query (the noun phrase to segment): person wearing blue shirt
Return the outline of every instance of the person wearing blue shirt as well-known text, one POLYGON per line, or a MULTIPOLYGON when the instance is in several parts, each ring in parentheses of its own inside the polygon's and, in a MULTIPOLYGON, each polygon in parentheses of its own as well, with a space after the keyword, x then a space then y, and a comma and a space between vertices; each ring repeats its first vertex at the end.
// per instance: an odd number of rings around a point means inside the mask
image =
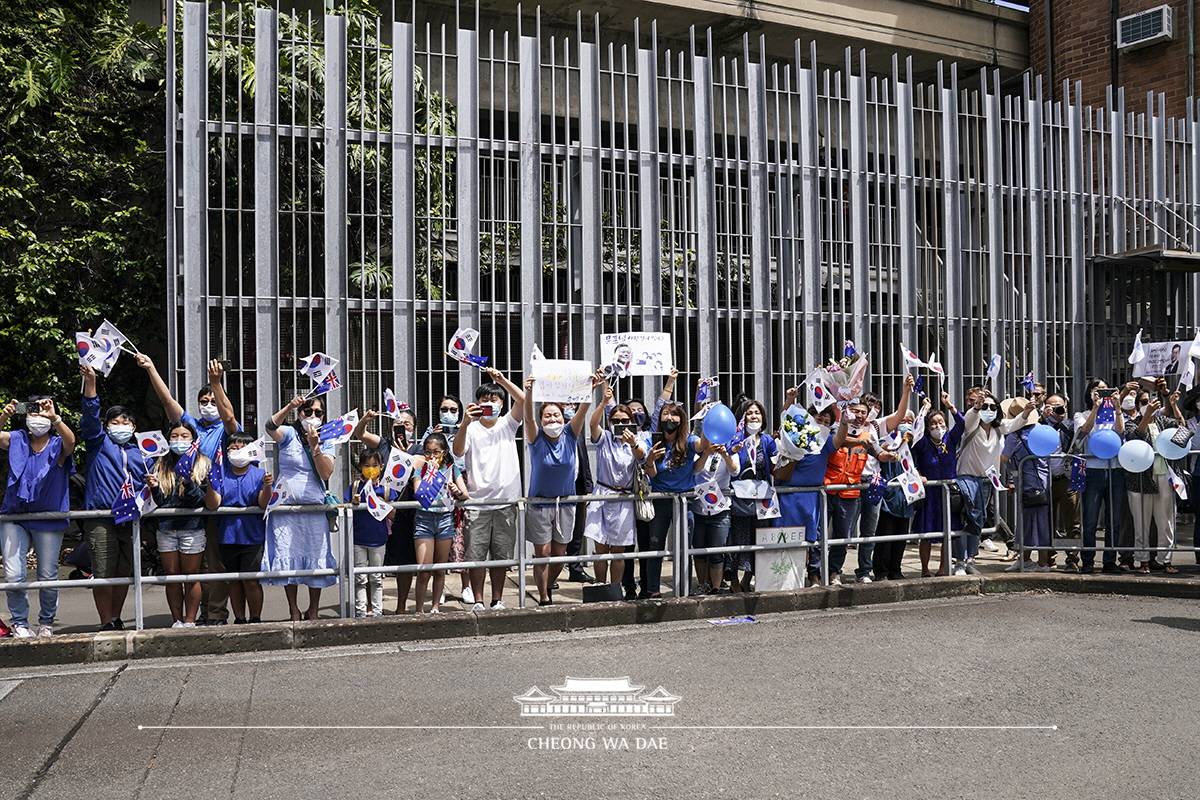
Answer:
MULTIPOLYGON (((806 442, 811 439, 813 445, 798 452, 793 448, 782 454, 773 475, 779 487, 823 487, 829 459, 836 449, 835 438, 829 431, 839 420, 837 405, 831 405, 819 412, 813 406, 807 409, 810 421, 801 432, 806 442)), ((776 527, 804 527, 806 541, 815 545, 819 541, 822 530, 821 495, 819 491, 779 493, 780 516, 776 521, 776 527)), ((820 581, 821 561, 821 548, 814 546, 808 549, 807 558, 808 585, 818 585, 820 581)), ((799 388, 789 388, 784 401, 785 410, 781 416, 781 443, 791 446, 791 438, 784 442, 787 410, 795 401, 799 388)))
MULTIPOLYGON (((8 453, 9 473, 0 514, 17 514, 41 512, 65 512, 69 510, 68 481, 74 470, 72 455, 76 440, 75 434, 63 421, 50 397, 37 395, 29 398, 22 429, 12 431, 0 430, 0 448, 8 453)), ((6 582, 25 582, 28 553, 32 545, 37 557, 37 581, 57 579, 62 539, 67 526, 67 519, 0 522, 0 537, 6 582)), ((29 602, 25 590, 11 590, 6 593, 15 638, 28 638, 34 635, 28 624, 29 602)), ((57 589, 40 589, 39 594, 39 618, 38 637, 50 637, 57 608, 58 594, 57 589)), ((10 402, 0 413, 0 428, 6 427, 16 411, 16 402, 10 402)))
MULTIPOLYGON (((219 360, 211 360, 208 365, 208 384, 202 387, 197 394, 199 417, 194 417, 175 399, 150 358, 142 353, 135 357, 137 364, 147 372, 152 389, 163 407, 168 423, 183 422, 196 430, 200 444, 199 452, 220 466, 224 438, 242 430, 230 400, 222 384, 223 368, 219 360)), ((229 584, 224 582, 204 582, 202 586, 201 613, 199 624, 225 625, 228 615, 227 600, 229 593, 229 584)), ((206 546, 203 562, 205 573, 217 573, 226 571, 226 566, 220 561, 219 528, 216 517, 208 517, 206 521, 206 546)))
MULTIPOLYGON (((555 402, 543 402, 536 418, 531 393, 536 379, 528 377, 525 382, 524 429, 528 446, 530 477, 528 494, 530 498, 554 498, 556 502, 537 504, 531 502, 526 513, 526 538, 533 546, 535 557, 564 556, 573 537, 576 504, 557 502, 558 498, 573 495, 578 467, 578 441, 586 420, 585 412, 591 403, 579 403, 570 422, 566 422, 562 404, 555 402)), ((539 605, 553 604, 551 589, 562 569, 562 563, 534 565, 534 574, 539 596, 539 605)), ((592 376, 592 389, 605 382, 598 372, 592 376)))
MULTIPOLYGON (((699 438, 690 434, 687 415, 680 403, 666 402, 660 410, 657 419, 657 428, 663 435, 662 441, 652 448, 647 459, 646 472, 650 480, 652 491, 658 493, 691 493, 695 487, 695 476, 693 468, 699 438)), ((638 551, 654 551, 664 549, 676 506, 673 498, 653 500, 654 516, 650 523, 648 537, 643 541, 639 531, 638 551)), ((661 580, 662 557, 640 559, 641 590, 637 599, 661 598, 660 584, 661 580)))
MULTIPOLYGON (((81 364, 84 385, 82 402, 81 431, 86 446, 85 467, 86 474, 85 505, 86 510, 110 510, 122 496, 122 485, 128 483, 133 493, 140 492, 145 482, 147 465, 134 439, 136 417, 122 406, 112 406, 105 411, 102 422, 95 371, 81 364)), ((93 562, 93 575, 97 578, 132 577, 133 546, 141 546, 132 540, 132 522, 117 524, 114 516, 87 520, 84 527, 93 562)), ((98 586, 92 590, 102 631, 122 630, 121 612, 129 586, 98 586)))
MULTIPOLYGON (((271 493, 273 475, 251 460, 245 449, 254 440, 249 434, 238 432, 228 437, 222 478, 219 491, 210 492, 207 502, 211 508, 223 507, 240 508, 256 507, 266 509, 271 493)), ((256 512, 243 515, 219 517, 221 562, 228 572, 255 572, 260 571, 265 540, 266 528, 262 516, 256 512)), ((263 603, 262 584, 256 578, 229 583, 229 598, 233 611, 235 624, 260 622, 263 603)))

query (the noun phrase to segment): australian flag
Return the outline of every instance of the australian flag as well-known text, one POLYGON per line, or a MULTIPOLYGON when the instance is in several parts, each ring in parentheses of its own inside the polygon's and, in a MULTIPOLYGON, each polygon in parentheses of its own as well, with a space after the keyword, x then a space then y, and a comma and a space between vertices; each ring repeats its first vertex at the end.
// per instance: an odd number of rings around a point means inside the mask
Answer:
POLYGON ((1116 422, 1114 405, 1111 398, 1105 398, 1100 401, 1100 406, 1097 412, 1095 426, 1112 428, 1116 422))
POLYGON ((916 378, 914 386, 914 390, 918 397, 922 399, 926 398, 925 385, 925 376, 922 375, 916 378))
POLYGON ((866 502, 872 505, 879 505, 883 500, 886 490, 886 482, 880 473, 876 473, 868 486, 866 493, 866 502))
POLYGON ((114 519, 114 523, 119 525, 134 521, 140 517, 140 512, 137 500, 137 493, 134 488, 131 476, 127 472, 124 481, 121 485, 118 496, 111 508, 114 519))
POLYGON ((853 358, 858 355, 855 344, 852 340, 847 339, 844 343, 844 356, 847 358, 853 358))
POLYGON ((1081 458, 1072 458, 1071 468, 1069 480, 1069 490, 1076 492, 1083 492, 1086 488, 1086 462, 1081 458))
POLYGON ((187 451, 181 455, 175 467, 175 471, 177 476, 184 479, 190 478, 199 449, 199 443, 196 439, 191 445, 187 451))
POLYGON ((447 479, 445 472, 439 469, 426 469, 416 490, 414 496, 424 509, 428 510, 433 504, 446 485, 447 479))
POLYGON ((1029 370, 1021 381, 1021 385, 1027 393, 1032 393, 1035 388, 1035 380, 1033 371, 1029 370))
POLYGON ((209 482, 214 492, 221 495, 223 492, 223 487, 224 469, 222 448, 218 448, 213 459, 209 475, 209 482))

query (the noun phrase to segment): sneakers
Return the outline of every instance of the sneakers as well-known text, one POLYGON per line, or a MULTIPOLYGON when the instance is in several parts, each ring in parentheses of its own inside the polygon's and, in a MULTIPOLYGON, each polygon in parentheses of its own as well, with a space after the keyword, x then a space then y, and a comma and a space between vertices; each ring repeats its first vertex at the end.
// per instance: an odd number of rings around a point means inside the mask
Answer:
POLYGON ((873 578, 869 575, 863 575, 856 579, 857 583, 864 584, 869 584, 873 582, 873 578))
POLYGON ((198 623, 193 622, 183 622, 181 627, 186 628, 196 628, 198 623))
POLYGON ((430 609, 430 614, 438 614, 440 615, 442 613, 440 609, 436 607, 430 609))
POLYGON ((981 541, 980 545, 987 551, 993 553, 999 552, 999 547, 990 538, 986 538, 981 541))
POLYGON ((181 628, 185 627, 185 623, 181 620, 176 620, 172 623, 171 628, 181 628))
POLYGON ((835 573, 830 576, 829 584, 832 586, 842 586, 843 584, 840 573, 835 573))
POLYGON ((35 636, 32 630, 26 625, 15 625, 12 629, 12 636, 15 638, 34 638, 35 636))
POLYGON ((980 574, 973 560, 968 560, 963 566, 963 568, 968 575, 976 575, 980 574))
POLYGON ((968 573, 964 565, 957 565, 953 568, 952 575, 957 576, 966 576, 968 573))
POLYGON ((37 630, 37 638, 50 638, 53 634, 53 630, 51 625, 40 625, 37 630))
POLYGON ((481 612, 485 610, 484 604, 477 602, 473 604, 471 610, 474 612, 481 612))
POLYGON ((492 611, 499 611, 506 610, 506 606, 504 604, 502 600, 492 603, 491 607, 490 607, 492 611))
POLYGON ((463 588, 461 595, 461 600, 464 604, 471 605, 475 605, 475 600, 472 589, 469 585, 463 588))

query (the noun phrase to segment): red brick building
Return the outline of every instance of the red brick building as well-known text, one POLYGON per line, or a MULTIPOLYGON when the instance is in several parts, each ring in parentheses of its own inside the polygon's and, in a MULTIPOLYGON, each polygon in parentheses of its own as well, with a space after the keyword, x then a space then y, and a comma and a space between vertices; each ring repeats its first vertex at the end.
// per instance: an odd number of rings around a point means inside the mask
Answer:
MULTIPOLYGON (((1029 29, 1031 68, 1053 84, 1054 97, 1060 97, 1062 80, 1081 81, 1084 103, 1103 104, 1107 85, 1126 87, 1126 108, 1133 110, 1144 106, 1146 92, 1165 92, 1168 114, 1181 116, 1185 113, 1187 97, 1195 91, 1196 82, 1195 36, 1188 36, 1194 29, 1197 0, 1032 0, 1030 4, 1029 29), (1172 37, 1134 48, 1118 49, 1115 45, 1116 21, 1125 16, 1162 7, 1169 6, 1172 37)), ((1144 20, 1153 27, 1156 20, 1144 20)))

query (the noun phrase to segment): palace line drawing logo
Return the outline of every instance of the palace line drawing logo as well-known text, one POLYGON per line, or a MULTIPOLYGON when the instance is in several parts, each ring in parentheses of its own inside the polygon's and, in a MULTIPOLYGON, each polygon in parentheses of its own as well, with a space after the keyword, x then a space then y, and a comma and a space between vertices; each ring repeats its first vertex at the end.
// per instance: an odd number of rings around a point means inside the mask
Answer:
POLYGON ((535 685, 523 694, 513 696, 514 701, 520 705, 522 717, 585 716, 615 716, 630 717, 653 716, 674 716, 674 706, 681 698, 670 693, 661 685, 646 693, 645 687, 633 685, 627 676, 619 678, 593 679, 565 678, 563 685, 550 687, 553 694, 547 694, 535 685))

